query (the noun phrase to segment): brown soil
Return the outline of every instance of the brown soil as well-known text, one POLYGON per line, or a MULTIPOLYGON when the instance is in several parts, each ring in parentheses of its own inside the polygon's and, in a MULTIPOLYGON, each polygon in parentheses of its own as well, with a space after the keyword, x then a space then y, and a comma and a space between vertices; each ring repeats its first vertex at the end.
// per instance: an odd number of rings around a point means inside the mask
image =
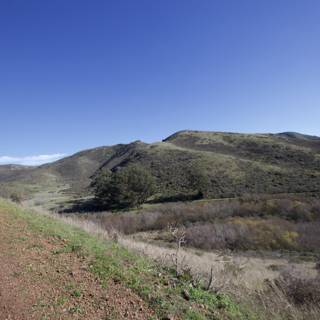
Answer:
POLYGON ((143 301, 133 292, 121 284, 110 281, 106 286, 102 286, 98 279, 89 271, 89 259, 73 253, 59 253, 65 244, 63 240, 52 237, 47 237, 30 231, 24 221, 15 218, 0 210, 0 320, 59 319, 84 319, 88 320, 101 319, 149 319, 154 314, 143 301))

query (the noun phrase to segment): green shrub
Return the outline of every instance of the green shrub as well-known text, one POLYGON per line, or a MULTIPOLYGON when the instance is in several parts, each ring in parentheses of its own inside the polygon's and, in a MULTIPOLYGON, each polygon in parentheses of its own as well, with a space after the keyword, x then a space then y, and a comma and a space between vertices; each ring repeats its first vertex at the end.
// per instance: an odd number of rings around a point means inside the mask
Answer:
POLYGON ((21 194, 17 192, 13 192, 10 196, 11 201, 12 201, 19 204, 20 203, 22 202, 23 198, 21 194))

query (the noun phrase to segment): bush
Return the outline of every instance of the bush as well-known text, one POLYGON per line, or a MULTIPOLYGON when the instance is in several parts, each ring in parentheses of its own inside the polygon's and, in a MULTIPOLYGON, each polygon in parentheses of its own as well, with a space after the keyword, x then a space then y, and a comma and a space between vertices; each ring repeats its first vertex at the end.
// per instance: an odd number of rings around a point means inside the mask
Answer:
POLYGON ((293 224, 280 219, 233 218, 226 222, 219 222, 212 224, 211 223, 195 225, 188 228, 186 236, 187 242, 191 246, 206 250, 219 249, 243 250, 256 249, 272 250, 281 249, 296 249, 297 247, 296 239, 298 238, 298 233, 293 230, 293 224))
POLYGON ((155 184, 154 179, 148 171, 142 167, 137 165, 131 165, 115 172, 107 171, 101 172, 95 179, 92 184, 96 198, 102 205, 111 208, 122 208, 137 207, 146 201, 155 191, 155 184))
POLYGON ((285 274, 278 279, 276 283, 280 289, 286 296, 289 300, 295 304, 300 306, 307 305, 320 305, 320 278, 311 278, 305 279, 297 278, 289 274, 285 274))
POLYGON ((301 248, 305 250, 308 250, 316 252, 319 251, 320 247, 320 221, 316 221, 312 222, 309 222, 297 223, 296 228, 296 230, 299 234, 298 243, 301 248))
POLYGON ((19 204, 22 202, 23 198, 21 194, 16 192, 15 192, 11 194, 10 197, 11 201, 12 201, 19 204))
POLYGON ((317 271, 318 270, 320 273, 320 258, 318 258, 318 262, 317 260, 315 267, 317 271))

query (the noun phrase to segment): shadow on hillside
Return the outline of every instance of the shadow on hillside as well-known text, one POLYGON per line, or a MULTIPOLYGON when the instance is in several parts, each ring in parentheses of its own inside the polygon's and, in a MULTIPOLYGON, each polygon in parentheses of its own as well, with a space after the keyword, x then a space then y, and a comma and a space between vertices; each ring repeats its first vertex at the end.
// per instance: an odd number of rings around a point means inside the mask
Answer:
POLYGON ((97 203, 96 199, 92 198, 88 199, 80 199, 69 201, 66 206, 65 206, 58 212, 63 213, 92 213, 97 212, 106 211, 107 208, 104 207, 97 203))
POLYGON ((180 202, 197 200, 202 199, 202 196, 199 194, 177 194, 175 195, 161 196, 149 201, 146 202, 149 204, 166 203, 169 202, 180 202))
MULTIPOLYGON (((121 211, 127 208, 120 206, 114 207, 116 206, 110 207, 104 206, 99 203, 94 197, 89 199, 78 199, 67 202, 64 206, 60 208, 59 213, 91 213, 114 210, 117 211, 121 211)), ((175 194, 177 195, 164 196, 158 197, 145 203, 150 204, 169 203, 176 202, 181 202, 197 200, 202 199, 202 196, 198 194, 175 194)))

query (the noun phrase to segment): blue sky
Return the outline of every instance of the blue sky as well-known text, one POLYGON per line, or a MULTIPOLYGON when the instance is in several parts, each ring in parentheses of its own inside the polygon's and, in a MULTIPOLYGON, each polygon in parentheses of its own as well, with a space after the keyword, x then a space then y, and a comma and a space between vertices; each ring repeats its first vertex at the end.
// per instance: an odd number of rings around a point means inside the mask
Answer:
POLYGON ((143 0, 57 0, 53 1, 33 0, 1 0, 0 5, 0 163, 11 161, 25 163, 30 156, 68 154, 82 149, 140 139, 147 142, 158 141, 180 129, 247 132, 268 132, 297 131, 320 136, 320 2, 316 0, 161 0, 157 1, 143 0))

